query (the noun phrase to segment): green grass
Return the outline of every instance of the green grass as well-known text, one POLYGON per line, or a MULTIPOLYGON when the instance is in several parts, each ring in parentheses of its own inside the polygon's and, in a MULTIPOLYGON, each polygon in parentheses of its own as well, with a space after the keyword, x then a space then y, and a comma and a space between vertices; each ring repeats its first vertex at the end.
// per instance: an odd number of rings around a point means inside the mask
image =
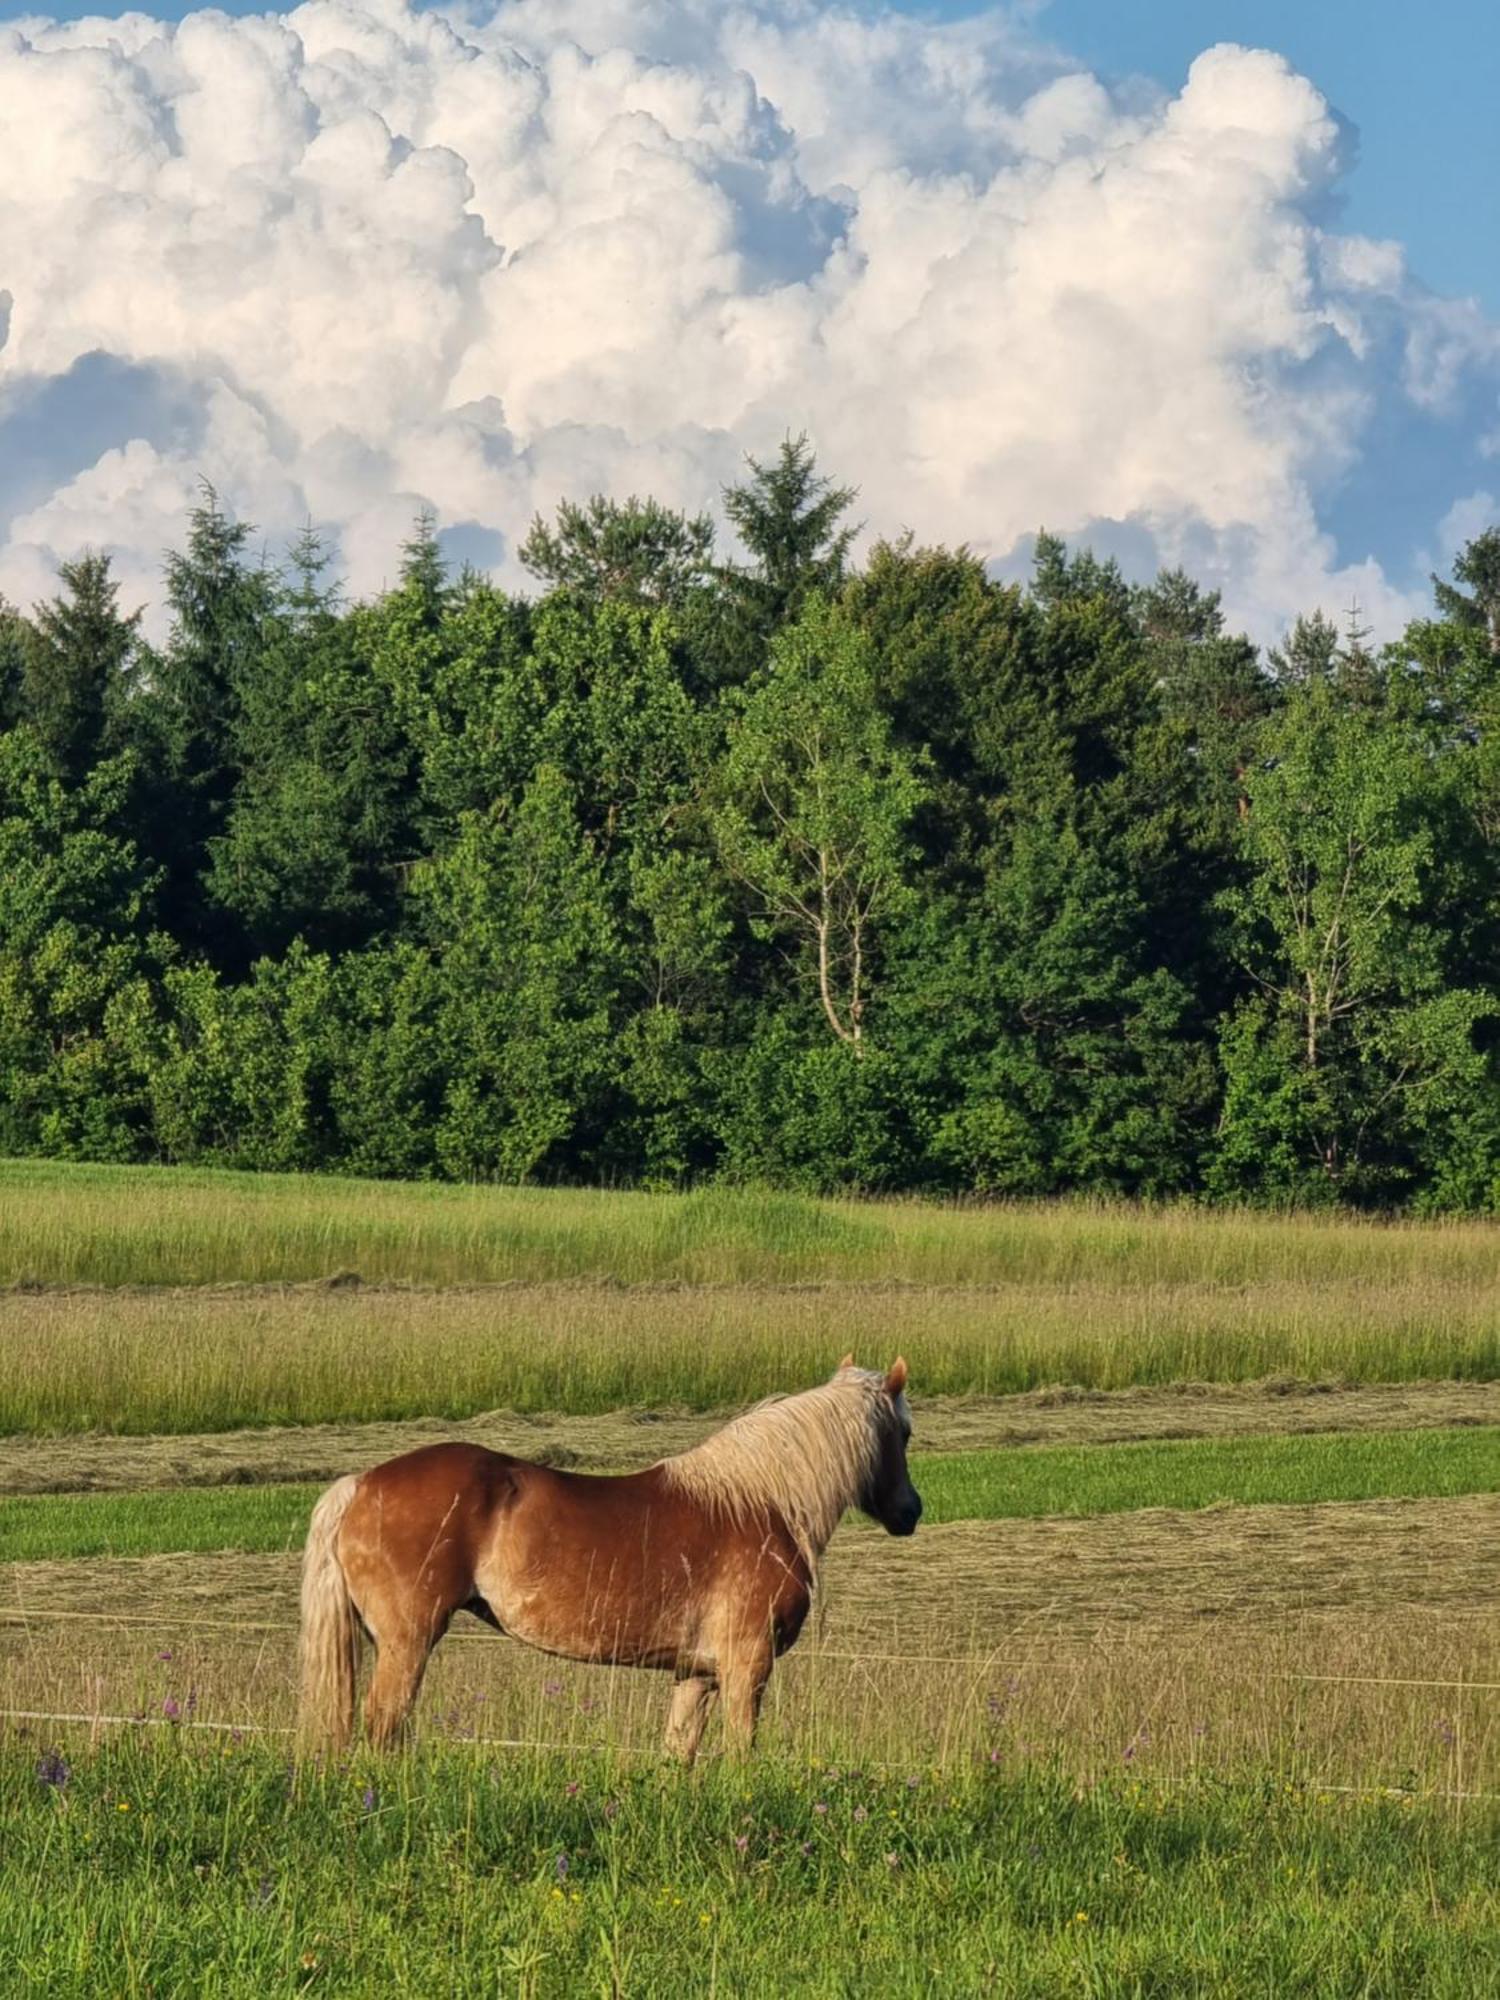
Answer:
POLYGON ((353 1271, 370 1281, 452 1284, 604 1277, 623 1283, 726 1283, 890 1280, 926 1284, 1064 1284, 1106 1281, 1124 1287, 1201 1284, 1434 1282, 1493 1286, 1500 1278, 1500 1230, 1485 1222, 1379 1224, 1348 1217, 1290 1217, 1107 1205, 958 1206, 902 1202, 822 1201, 766 1191, 710 1188, 688 1195, 394 1183, 167 1168, 115 1168, 13 1160, 0 1163, 0 1283, 173 1285, 314 1280, 353 1271))
MULTIPOLYGON (((1096 1515, 1153 1507, 1196 1509, 1223 1503, 1310 1503, 1390 1497, 1438 1497, 1500 1491, 1500 1428, 1319 1435, 957 1453, 913 1458, 927 1524, 958 1520, 1096 1515)), ((259 1554, 300 1546, 316 1484, 278 1484, 16 1497, 0 1506, 0 1561, 224 1551, 259 1554)))
POLYGON ((292 1771, 278 1751, 161 1737, 56 1749, 45 1739, 0 1747, 0 1987, 8 1996, 262 1999, 299 1994, 451 1996, 980 1995, 1301 1996, 1301 2000, 1467 2000, 1500 1987, 1500 1896, 1494 1868, 1497 1813, 1305 1793, 1265 1775, 1169 1792, 1123 1781, 1083 1789, 1042 1772, 838 1774, 765 1762, 686 1774, 660 1766, 429 1750, 414 1758, 292 1771))
POLYGON ((946 1454, 913 1462, 928 1520, 1106 1514, 1153 1507, 1193 1510, 1220 1504, 1312 1504, 1392 1497, 1433 1498, 1500 1491, 1500 1427, 1234 1438, 946 1454))

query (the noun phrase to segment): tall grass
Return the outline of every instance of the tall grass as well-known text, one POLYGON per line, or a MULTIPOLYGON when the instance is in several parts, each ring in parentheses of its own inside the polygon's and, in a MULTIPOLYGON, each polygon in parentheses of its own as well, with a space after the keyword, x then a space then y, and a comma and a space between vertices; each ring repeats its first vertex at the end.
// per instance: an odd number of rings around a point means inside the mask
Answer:
POLYGON ((450 1750, 410 1760, 289 1772, 282 1757, 244 1746, 205 1753, 176 1741, 82 1749, 68 1742, 12 1743, 0 1754, 0 1979, 9 1996, 121 1995, 440 1994, 447 1996, 960 1994, 1284 1994, 1465 2000, 1500 1983, 1500 1898, 1493 1869, 1497 1816, 1304 1794, 1250 1779, 1171 1793, 1125 1779, 1082 1790, 1041 1770, 1019 1778, 987 1768, 933 1782, 921 1769, 881 1776, 770 1768, 698 1774, 450 1750))
POLYGON ((1494 1284, 1500 1280, 1500 1229, 1484 1222, 1404 1223, 1095 1205, 978 1206, 820 1201, 764 1191, 712 1188, 686 1195, 365 1182, 323 1177, 0 1161, 0 1283, 181 1285, 315 1280, 350 1271, 368 1280, 439 1285, 604 1277, 622 1283, 738 1284, 854 1280, 948 1285, 1109 1283, 1124 1289, 1191 1284, 1494 1284))
POLYGON ((649 1290, 567 1285, 443 1293, 303 1290, 14 1293, 0 1297, 0 1433, 199 1432, 258 1425, 473 1416, 489 1410, 599 1412, 649 1404, 716 1410, 823 1380, 846 1348, 870 1364, 907 1354, 916 1395, 1020 1392, 1064 1383, 1102 1390, 1182 1381, 1243 1382, 1279 1377, 1387 1382, 1500 1378, 1500 1289, 1423 1278, 1380 1286, 1270 1282, 1254 1287, 1018 1284, 992 1289, 751 1286, 649 1290))

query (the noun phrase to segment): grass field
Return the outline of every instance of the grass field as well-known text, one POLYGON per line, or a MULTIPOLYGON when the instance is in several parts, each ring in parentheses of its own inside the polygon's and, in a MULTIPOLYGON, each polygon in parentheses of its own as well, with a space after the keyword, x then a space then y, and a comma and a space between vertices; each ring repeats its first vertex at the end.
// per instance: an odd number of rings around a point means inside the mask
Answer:
POLYGON ((559 1994, 1450 1995, 1500 1991, 1500 1699, 1500 1229, 1126 1209, 829 1203, 721 1189, 684 1197, 389 1184, 0 1163, 0 1519, 0 1992, 30 1994, 559 1994), (460 1620, 433 1660, 409 1757, 300 1768, 287 1759, 299 1546, 311 1494, 331 1477, 452 1431, 554 1463, 607 1471, 683 1449, 753 1397, 821 1380, 845 1347, 871 1362, 908 1354, 926 1520, 912 1543, 849 1524, 833 1540, 814 1626, 773 1675, 755 1764, 682 1775, 659 1761, 665 1680, 546 1659, 460 1620))
POLYGON ((1500 1896, 1492 1866, 1500 1818, 1249 1784, 1208 1783, 1170 1794, 1126 1779, 1085 1789, 1041 1771, 1019 1777, 993 1767, 935 1778, 918 1762, 891 1774, 769 1768, 705 1773, 690 1785, 657 1768, 429 1751, 411 1762, 289 1773, 283 1759, 241 1746, 203 1755, 174 1743, 79 1749, 64 1742, 12 1747, 0 1761, 0 1983, 14 1996, 360 1995, 805 1994, 1262 1994, 1467 2000, 1500 1984, 1500 1896))
MULTIPOLYGON (((1083 1516, 1156 1508, 1191 1510, 1227 1504, 1277 1504, 1479 1494, 1500 1492, 1500 1427, 1258 1439, 1233 1439, 917 1456, 911 1462, 929 1526, 951 1521, 1083 1516)), ((0 1562, 106 1555, 121 1556, 218 1551, 259 1553, 300 1546, 317 1487, 302 1483, 11 1497, 0 1512, 0 1562)))
POLYGON ((457 1291, 179 1290, 157 1293, 61 1292, 0 1294, 0 1432, 201 1432, 265 1424, 387 1421, 435 1414, 455 1420, 490 1410, 600 1412, 638 1405, 722 1409, 823 1378, 846 1347, 868 1361, 907 1352, 919 1394, 996 1395, 1067 1383, 1100 1389, 1179 1382, 1500 1380, 1500 1287, 1282 1285, 1162 1288, 1019 1284, 997 1288, 742 1286, 623 1289, 594 1283, 457 1291))
POLYGON ((169 1168, 113 1168, 25 1161, 0 1163, 0 1284, 182 1285, 311 1281, 354 1273, 367 1282, 438 1285, 553 1282, 601 1275, 623 1284, 780 1284, 845 1280, 943 1286, 1102 1283, 1123 1287, 1280 1284, 1495 1286, 1500 1279, 1500 1232, 1486 1222, 1378 1223, 1359 1219, 1075 1204, 985 1205, 826 1201, 755 1190, 713 1188, 687 1195, 376 1182, 169 1168))

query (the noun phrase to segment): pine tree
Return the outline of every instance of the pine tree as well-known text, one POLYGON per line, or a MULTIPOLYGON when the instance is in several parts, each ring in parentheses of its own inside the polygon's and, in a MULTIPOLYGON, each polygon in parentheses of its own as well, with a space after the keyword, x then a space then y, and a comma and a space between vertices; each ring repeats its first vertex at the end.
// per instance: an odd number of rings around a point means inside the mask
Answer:
POLYGON ((565 500, 558 509, 555 527, 549 527, 538 514, 518 553, 523 565, 552 589, 565 589, 588 601, 619 599, 651 607, 680 606, 694 590, 702 587, 712 575, 713 523, 705 513, 692 518, 652 500, 632 496, 621 504, 595 494, 584 507, 565 500))
POLYGON ((446 564, 439 544, 435 515, 425 507, 417 516, 411 535, 404 543, 399 589, 411 599, 426 630, 437 630, 452 594, 446 564))
POLYGON ((37 609, 22 649, 21 713, 39 736, 53 769, 67 784, 77 785, 101 757, 111 720, 123 703, 136 648, 140 611, 122 617, 117 604, 118 590, 107 555, 88 553, 59 567, 63 593, 37 609))
POLYGON ((832 594, 841 586, 857 527, 838 525, 855 497, 855 489, 834 485, 831 479, 817 473, 812 446, 804 434, 784 441, 775 461, 765 464, 749 458, 750 479, 724 491, 724 508, 752 560, 749 568, 727 567, 718 573, 734 609, 740 668, 752 670, 763 663, 765 647, 773 635, 796 618, 810 593, 832 594))
POLYGON ((1487 632, 1491 650, 1500 654, 1500 527, 1491 527, 1467 544, 1454 563, 1454 585, 1433 577, 1437 605, 1443 616, 1454 623, 1487 632))

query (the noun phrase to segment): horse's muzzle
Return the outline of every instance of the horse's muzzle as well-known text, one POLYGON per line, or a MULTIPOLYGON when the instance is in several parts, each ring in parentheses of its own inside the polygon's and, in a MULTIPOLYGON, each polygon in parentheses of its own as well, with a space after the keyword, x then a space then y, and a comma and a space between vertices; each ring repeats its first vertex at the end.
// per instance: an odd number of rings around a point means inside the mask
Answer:
POLYGON ((894 1535, 904 1537, 909 1536, 914 1533, 922 1515, 923 1507, 920 1496, 913 1492, 911 1503, 902 1509, 894 1521, 889 1524, 889 1532, 894 1535))

